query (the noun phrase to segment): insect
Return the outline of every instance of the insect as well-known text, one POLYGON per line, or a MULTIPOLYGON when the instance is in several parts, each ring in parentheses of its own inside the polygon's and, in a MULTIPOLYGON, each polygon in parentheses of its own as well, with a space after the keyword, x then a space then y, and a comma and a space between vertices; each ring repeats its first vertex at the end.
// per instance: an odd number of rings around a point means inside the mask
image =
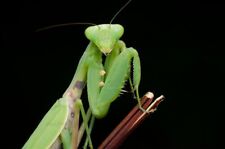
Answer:
MULTIPOLYGON (((124 32, 123 26, 117 24, 108 24, 102 24, 88 27, 85 31, 85 35, 90 41, 90 42, 80 60, 71 83, 63 95, 52 107, 47 113, 31 136, 22 148, 25 149, 36 149, 59 148, 61 143, 64 149, 78 148, 80 138, 82 135, 82 131, 78 131, 79 123, 79 113, 81 112, 83 119, 83 123, 82 130, 87 132, 86 146, 88 143, 90 148, 93 148, 92 142, 90 137, 90 133, 94 123, 95 118, 102 118, 106 116, 111 104, 119 95, 126 81, 129 80, 133 92, 135 92, 140 109, 146 112, 141 106, 139 97, 138 88, 141 77, 141 73, 140 60, 137 51, 133 48, 127 48, 124 42, 120 40, 124 32), (80 98, 85 85, 87 85, 87 89, 89 106, 89 110, 85 113, 82 102, 80 98), (133 79, 130 75, 131 63, 133 63, 133 79), (102 56, 106 56, 104 64, 103 63, 102 56), (91 119, 90 125, 88 126, 89 119, 91 119)), ((130 1, 124 5, 125 7, 130 1)))

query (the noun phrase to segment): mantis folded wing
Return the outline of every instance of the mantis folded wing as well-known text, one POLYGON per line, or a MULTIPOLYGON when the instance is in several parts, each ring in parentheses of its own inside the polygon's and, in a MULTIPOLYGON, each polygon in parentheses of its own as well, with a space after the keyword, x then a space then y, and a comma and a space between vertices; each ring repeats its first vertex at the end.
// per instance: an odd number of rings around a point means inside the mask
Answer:
POLYGON ((66 99, 65 98, 61 98, 61 99, 56 101, 56 102, 42 120, 38 127, 36 129, 32 136, 27 142, 23 148, 49 148, 54 142, 60 134, 64 126, 67 119, 68 112, 68 104, 66 99))
MULTIPOLYGON (((29 139, 23 147, 25 149, 45 149, 57 146, 57 139, 60 145, 62 143, 65 149, 77 148, 78 144, 78 140, 77 131, 79 123, 79 112, 80 110, 84 121, 90 148, 93 148, 90 136, 90 130, 88 129, 87 118, 80 99, 84 86, 87 84, 88 101, 93 117, 102 118, 106 116, 111 104, 119 95, 125 83, 130 77, 131 63, 133 59, 133 79, 132 89, 136 91, 137 99, 140 109, 142 109, 139 98, 138 89, 141 76, 139 55, 135 49, 126 47, 123 41, 119 40, 123 34, 124 28, 118 24, 100 24, 102 25, 91 26, 86 29, 85 32, 86 37, 90 40, 90 42, 79 62, 76 72, 72 81, 62 98, 56 101, 56 102, 45 116, 29 139), (104 65, 103 63, 102 56, 107 56, 104 65)), ((59 148, 59 146, 55 148, 59 148)))

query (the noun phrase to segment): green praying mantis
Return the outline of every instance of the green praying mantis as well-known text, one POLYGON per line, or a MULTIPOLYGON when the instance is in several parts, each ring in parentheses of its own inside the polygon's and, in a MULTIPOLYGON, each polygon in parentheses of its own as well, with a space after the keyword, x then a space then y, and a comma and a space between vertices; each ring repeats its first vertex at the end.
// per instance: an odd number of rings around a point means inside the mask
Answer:
POLYGON ((81 112, 83 119, 82 131, 86 130, 87 136, 85 146, 89 145, 90 148, 93 148, 92 141, 90 135, 94 122, 95 118, 102 118, 106 116, 112 102, 117 99, 126 81, 128 80, 131 86, 132 91, 136 94, 136 98, 140 109, 144 112, 148 112, 141 107, 138 89, 141 77, 141 68, 138 53, 134 48, 127 48, 124 42, 120 40, 124 32, 124 27, 118 24, 113 24, 102 24, 88 27, 85 31, 85 35, 90 42, 82 56, 77 67, 75 74, 69 86, 61 98, 57 100, 55 104, 51 108, 44 117, 38 126, 23 147, 23 149, 39 149, 58 148, 62 145, 64 149, 74 149, 78 147, 82 133, 79 128, 79 113, 81 112), (87 88, 89 108, 87 112, 85 112, 81 98, 82 91, 86 84, 87 88), (132 79, 130 73, 131 67, 131 63, 133 63, 133 77, 132 79), (106 56, 104 63, 102 57, 106 56), (88 127, 88 122, 90 119, 90 124, 88 127))

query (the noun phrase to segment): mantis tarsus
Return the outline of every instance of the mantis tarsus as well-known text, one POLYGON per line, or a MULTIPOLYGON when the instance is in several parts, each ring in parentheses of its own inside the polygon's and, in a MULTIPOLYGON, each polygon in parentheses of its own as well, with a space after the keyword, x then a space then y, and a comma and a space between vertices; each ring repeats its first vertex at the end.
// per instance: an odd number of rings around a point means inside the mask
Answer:
POLYGON ((88 27, 85 31, 85 35, 90 41, 90 42, 80 60, 76 72, 72 81, 68 88, 60 99, 55 103, 42 120, 37 128, 23 147, 25 149, 37 149, 58 148, 62 142, 64 149, 78 148, 79 140, 78 130, 79 122, 79 113, 81 112, 83 119, 84 127, 87 133, 87 138, 90 148, 93 148, 92 142, 90 136, 90 132, 94 122, 95 117, 98 118, 103 118, 107 113, 110 107, 110 105, 119 95, 126 81, 129 80, 133 92, 135 92, 140 109, 142 109, 139 98, 138 87, 140 82, 141 74, 140 60, 137 51, 133 48, 127 48, 124 42, 120 40, 121 36, 123 35, 124 29, 120 24, 113 24, 102 24, 88 27), (85 113, 80 96, 81 98, 82 91, 85 85, 87 85, 88 99, 90 108, 87 113, 85 113), (133 61, 133 78, 130 77, 130 71, 131 61, 133 61), (88 126, 88 122, 91 113, 91 119, 90 126, 88 126), (103 63, 102 56, 106 56, 104 64, 103 63))

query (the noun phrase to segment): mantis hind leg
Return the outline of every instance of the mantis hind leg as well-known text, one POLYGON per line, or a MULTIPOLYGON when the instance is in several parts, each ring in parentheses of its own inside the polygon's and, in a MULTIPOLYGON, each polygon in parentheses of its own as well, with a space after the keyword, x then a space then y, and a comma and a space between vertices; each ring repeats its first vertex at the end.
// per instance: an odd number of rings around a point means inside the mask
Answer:
MULTIPOLYGON (((90 122, 89 128, 90 134, 90 136, 94 125, 95 119, 96 118, 92 115, 90 122)), ((86 149, 89 142, 89 140, 87 136, 85 142, 85 143, 83 148, 86 149)))
POLYGON ((90 134, 90 130, 88 126, 88 120, 84 109, 82 101, 79 99, 75 102, 76 109, 77 108, 78 110, 79 108, 83 119, 84 126, 87 134, 87 138, 89 145, 90 148, 93 149, 93 146, 90 134))

